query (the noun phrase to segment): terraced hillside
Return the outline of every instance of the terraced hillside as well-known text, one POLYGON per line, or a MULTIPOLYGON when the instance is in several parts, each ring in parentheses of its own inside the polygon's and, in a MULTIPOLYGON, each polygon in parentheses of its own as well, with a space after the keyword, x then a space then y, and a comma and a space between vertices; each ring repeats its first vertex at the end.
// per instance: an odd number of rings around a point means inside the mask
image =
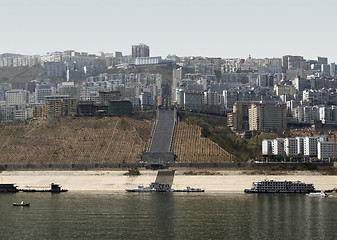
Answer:
POLYGON ((37 163, 115 163, 128 162, 140 162, 142 151, 146 150, 149 141, 153 122, 128 118, 109 117, 100 119, 94 118, 61 119, 49 120, 31 120, 24 123, 4 125, 0 125, 0 164, 19 163, 28 163, 32 164, 37 163))
POLYGON ((209 139, 201 137, 201 127, 197 125, 193 124, 189 124, 185 122, 178 122, 177 126, 176 126, 174 138, 172 146, 172 151, 177 155, 179 162, 224 162, 232 160, 232 155, 220 147, 215 143, 209 139))

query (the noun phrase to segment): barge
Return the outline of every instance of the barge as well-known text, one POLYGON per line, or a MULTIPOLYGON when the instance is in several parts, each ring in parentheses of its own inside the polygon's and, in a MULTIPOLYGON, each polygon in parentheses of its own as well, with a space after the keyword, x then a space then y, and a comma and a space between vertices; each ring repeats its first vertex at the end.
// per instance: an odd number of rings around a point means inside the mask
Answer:
POLYGON ((299 181, 290 181, 284 180, 286 181, 263 180, 265 181, 261 181, 253 182, 252 187, 249 189, 245 189, 244 192, 247 193, 305 193, 316 192, 315 188, 314 188, 313 184, 309 184, 303 183, 299 181))
POLYGON ((50 189, 33 189, 29 188, 23 189, 18 189, 18 191, 27 192, 45 192, 58 193, 65 192, 69 191, 66 189, 62 189, 60 185, 59 184, 51 183, 51 185, 50 189))
POLYGON ((20 191, 16 188, 18 187, 14 184, 0 184, 0 192, 10 192, 14 193, 20 191))

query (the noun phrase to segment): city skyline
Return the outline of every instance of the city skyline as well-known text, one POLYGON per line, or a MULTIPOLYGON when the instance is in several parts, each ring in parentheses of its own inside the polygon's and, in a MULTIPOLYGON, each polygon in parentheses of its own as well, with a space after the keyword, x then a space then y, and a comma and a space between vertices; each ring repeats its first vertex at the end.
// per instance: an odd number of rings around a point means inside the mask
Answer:
POLYGON ((131 46, 142 42, 151 47, 150 56, 166 56, 170 54, 175 54, 179 56, 196 56, 229 58, 234 57, 245 58, 249 55, 255 58, 274 57, 280 57, 284 55, 301 55, 308 59, 314 59, 318 56, 328 57, 330 62, 337 61, 337 54, 332 51, 337 34, 332 30, 334 26, 333 9, 337 6, 337 2, 330 0, 326 0, 322 2, 300 0, 295 2, 288 0, 271 2, 266 0, 218 1, 173 1, 162 3, 153 0, 137 1, 71 1, 46 2, 41 0, 28 1, 14 0, 10 1, 6 0, 2 3, 3 13, 0 17, 2 21, 2 43, 0 47, 0 53, 16 53, 30 55, 73 49, 92 53, 121 51, 125 55, 131 55, 131 46))

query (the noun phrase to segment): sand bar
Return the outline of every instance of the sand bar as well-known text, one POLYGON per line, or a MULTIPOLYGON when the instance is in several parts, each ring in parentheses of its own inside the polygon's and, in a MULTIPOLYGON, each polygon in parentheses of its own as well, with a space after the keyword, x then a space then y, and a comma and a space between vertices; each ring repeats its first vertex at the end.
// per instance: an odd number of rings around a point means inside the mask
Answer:
MULTIPOLYGON (((134 188, 141 184, 146 186, 155 181, 157 171, 141 171, 141 176, 125 176, 126 171, 105 171, 100 171, 4 171, 0 173, 0 183, 14 183, 20 188, 28 188, 26 187, 37 188, 47 187, 52 183, 58 183, 64 188, 70 191, 123 191, 127 188, 134 188)), ((295 181, 299 180, 305 183, 313 183, 316 189, 322 190, 337 188, 337 175, 324 175, 314 172, 294 172, 284 175, 257 175, 247 174, 242 171, 216 171, 214 175, 185 175, 183 171, 176 171, 173 186, 174 189, 182 189, 187 186, 203 188, 208 192, 242 192, 245 188, 250 188, 253 181, 260 181, 266 179, 295 181)))

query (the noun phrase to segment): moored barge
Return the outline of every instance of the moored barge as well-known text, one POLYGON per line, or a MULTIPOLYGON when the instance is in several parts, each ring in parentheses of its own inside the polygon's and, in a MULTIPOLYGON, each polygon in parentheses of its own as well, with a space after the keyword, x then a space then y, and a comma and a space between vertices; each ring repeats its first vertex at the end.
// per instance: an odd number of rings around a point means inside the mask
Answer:
POLYGON ((0 184, 0 192, 17 192, 20 190, 18 190, 16 185, 14 184, 0 184))

